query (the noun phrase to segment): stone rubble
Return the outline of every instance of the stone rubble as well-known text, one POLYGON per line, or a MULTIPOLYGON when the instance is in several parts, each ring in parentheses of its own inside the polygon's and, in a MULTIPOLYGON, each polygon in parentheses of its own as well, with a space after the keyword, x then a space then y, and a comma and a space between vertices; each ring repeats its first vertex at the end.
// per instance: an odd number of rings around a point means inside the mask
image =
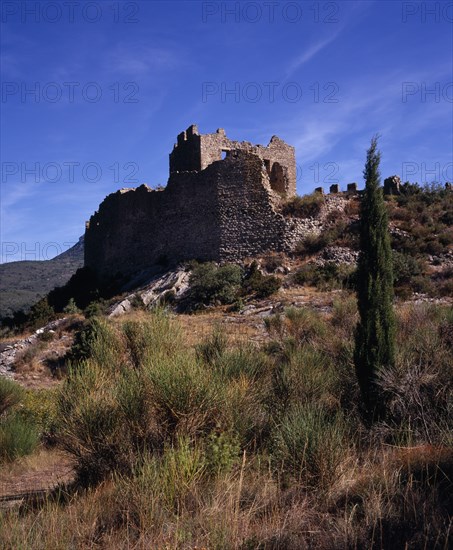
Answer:
POLYGON ((320 255, 315 261, 316 264, 321 266, 329 262, 333 262, 339 264, 355 265, 357 263, 359 252, 346 247, 331 246, 325 248, 320 255))
POLYGON ((8 344, 0 344, 0 376, 3 376, 7 378, 14 379, 14 366, 17 356, 29 348, 36 344, 39 335, 48 332, 52 333, 68 319, 65 317, 51 322, 44 326, 38 329, 31 335, 27 337, 8 344))
POLYGON ((180 267, 175 270, 153 278, 143 287, 139 289, 111 307, 108 313, 109 318, 119 316, 133 309, 134 302, 139 301, 148 309, 160 304, 171 295, 175 301, 179 301, 184 298, 189 286, 190 272, 183 267, 180 267))

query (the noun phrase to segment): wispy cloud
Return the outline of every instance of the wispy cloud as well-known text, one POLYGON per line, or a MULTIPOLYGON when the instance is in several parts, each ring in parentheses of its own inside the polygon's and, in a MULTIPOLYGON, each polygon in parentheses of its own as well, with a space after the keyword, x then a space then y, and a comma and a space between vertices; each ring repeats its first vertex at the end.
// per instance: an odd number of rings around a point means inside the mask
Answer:
POLYGON ((289 126, 296 148, 300 148, 304 156, 310 159, 315 155, 324 154, 334 147, 337 143, 351 134, 356 134, 371 127, 384 135, 393 132, 399 135, 403 133, 408 134, 418 132, 447 116, 451 109, 449 102, 431 103, 423 103, 419 100, 418 108, 420 112, 419 116, 408 119, 405 112, 405 105, 402 101, 401 86, 404 81, 418 82, 423 79, 428 80, 436 75, 436 68, 431 73, 415 74, 405 69, 394 70, 390 73, 372 77, 363 74, 360 79, 350 80, 340 84, 339 102, 325 105, 314 104, 302 111, 300 117, 295 117, 289 126), (322 111, 322 122, 320 118, 320 107, 324 107, 322 111))
POLYGON ((291 61, 288 65, 286 69, 286 79, 293 74, 301 67, 312 59, 319 53, 323 50, 337 38, 341 34, 342 29, 338 29, 337 32, 328 37, 309 46, 306 50, 301 53, 291 61))
POLYGON ((181 69, 189 64, 183 52, 174 46, 151 47, 139 41, 135 43, 119 43, 114 50, 107 55, 107 62, 105 66, 109 67, 116 73, 129 74, 138 77, 155 76, 157 72, 166 73, 181 69))

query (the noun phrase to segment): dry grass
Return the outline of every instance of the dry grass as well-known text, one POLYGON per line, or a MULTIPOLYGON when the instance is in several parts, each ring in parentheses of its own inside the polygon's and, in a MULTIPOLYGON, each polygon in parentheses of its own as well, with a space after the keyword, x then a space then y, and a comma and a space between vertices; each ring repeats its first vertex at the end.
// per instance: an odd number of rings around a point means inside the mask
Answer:
MULTIPOLYGON (((106 323, 113 328, 113 340, 96 343, 92 359, 101 370, 92 387, 86 378, 90 408, 106 402, 121 419, 113 439, 134 436, 134 447, 119 446, 130 463, 130 468, 113 467, 101 483, 73 494, 66 504, 50 499, 38 510, 11 510, 0 513, 0 547, 5 548, 150 548, 325 549, 448 549, 453 531, 453 450, 448 409, 451 403, 451 348, 441 328, 449 317, 444 308, 428 306, 402 306, 399 311, 397 376, 386 381, 386 389, 399 397, 387 422, 367 431, 360 422, 357 389, 351 359, 355 311, 354 299, 347 295, 315 293, 306 299, 322 298, 330 313, 297 308, 268 323, 270 331, 261 337, 263 318, 228 314, 220 311, 171 318, 171 326, 142 311, 106 323), (216 322, 228 345, 208 338, 216 322), (408 376, 416 365, 424 366, 423 376, 408 376), (148 435, 160 436, 159 445, 149 443, 148 435), (265 346, 249 344, 255 338, 265 346), (436 411, 432 395, 441 404, 436 411), (145 378, 134 376, 142 368, 145 378), (161 419, 153 428, 152 419, 161 419)), ((3 482, 12 482, 34 468, 36 476, 57 466, 58 459, 41 454, 33 467, 33 456, 4 473, 3 482)), ((91 416, 83 417, 94 430, 87 439, 71 421, 71 407, 61 420, 83 452, 104 437, 91 416)), ((83 414, 83 402, 74 385, 66 397, 83 414)), ((289 303, 298 298, 291 292, 289 303)))
POLYGON ((3 464, 0 473, 0 497, 33 491, 47 489, 51 489, 62 483, 69 481, 73 478, 73 459, 67 454, 57 449, 47 449, 42 447, 31 456, 24 457, 12 463, 3 464))
POLYGON ((94 548, 142 549, 149 548, 197 548, 288 549, 319 548, 323 549, 352 548, 394 549, 405 548, 448 548, 448 517, 440 513, 435 495, 439 485, 432 481, 422 481, 404 475, 404 465, 393 452, 381 463, 383 449, 378 449, 360 462, 344 461, 342 475, 335 487, 321 498, 296 486, 282 488, 272 475, 244 455, 234 472, 218 478, 208 485, 197 483, 180 488, 177 504, 168 499, 164 485, 156 486, 154 477, 143 473, 132 482, 126 479, 107 481, 96 488, 75 496, 65 507, 49 501, 37 515, 30 512, 22 517, 15 511, 4 512, 1 520, 2 532, 0 539, 3 548, 94 548))

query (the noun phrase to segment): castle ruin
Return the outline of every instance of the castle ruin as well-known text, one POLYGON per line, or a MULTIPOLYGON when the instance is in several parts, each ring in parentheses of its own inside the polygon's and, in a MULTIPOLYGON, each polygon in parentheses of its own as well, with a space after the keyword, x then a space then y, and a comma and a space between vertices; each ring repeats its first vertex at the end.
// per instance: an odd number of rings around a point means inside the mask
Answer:
POLYGON ((280 203, 296 194, 295 149, 274 135, 267 146, 234 141, 227 138, 223 128, 212 134, 200 134, 194 124, 179 135, 170 157, 170 173, 167 186, 161 190, 153 190, 145 185, 132 189, 123 189, 107 196, 86 225, 85 238, 85 266, 90 267, 103 279, 119 276, 126 276, 162 263, 169 265, 192 259, 203 261, 235 261, 271 250, 284 251, 291 249, 303 230, 302 221, 285 218, 280 212, 280 203))
POLYGON ((258 156, 263 162, 269 177, 271 189, 288 197, 296 195, 296 169, 294 148, 288 145, 276 136, 272 136, 268 146, 254 145, 248 142, 233 141, 227 138, 224 130, 220 128, 214 134, 199 134, 196 125, 192 125, 185 131, 179 134, 170 157, 170 175, 176 172, 187 171, 199 171, 203 170, 216 161, 220 161, 233 151, 243 151, 258 156))

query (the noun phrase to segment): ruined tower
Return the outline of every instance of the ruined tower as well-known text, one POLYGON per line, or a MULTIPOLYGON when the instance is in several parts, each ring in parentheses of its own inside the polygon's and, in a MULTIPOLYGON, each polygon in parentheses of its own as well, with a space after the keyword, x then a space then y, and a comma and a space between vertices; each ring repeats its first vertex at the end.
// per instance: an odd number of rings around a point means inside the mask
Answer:
POLYGON ((199 134, 197 126, 193 125, 179 135, 170 156, 170 174, 183 171, 202 171, 211 164, 224 158, 232 151, 244 151, 258 156, 263 162, 269 176, 271 188, 275 191, 288 197, 294 196, 296 192, 296 175, 295 152, 294 147, 287 144, 276 136, 273 136, 267 146, 255 145, 245 141, 241 142, 227 139, 224 129, 220 128, 213 134, 199 134))
POLYGON ((280 212, 281 201, 296 195, 295 149, 274 135, 267 146, 229 140, 222 129, 212 134, 199 134, 197 126, 193 125, 179 135, 170 157, 170 173, 167 185, 163 190, 153 190, 144 185, 134 189, 123 189, 106 197, 88 223, 85 232, 85 265, 91 268, 103 279, 118 276, 125 277, 164 262, 169 265, 190 259, 224 261, 235 261, 270 250, 282 251, 288 249, 289 235, 294 229, 294 222, 288 222, 280 212))

